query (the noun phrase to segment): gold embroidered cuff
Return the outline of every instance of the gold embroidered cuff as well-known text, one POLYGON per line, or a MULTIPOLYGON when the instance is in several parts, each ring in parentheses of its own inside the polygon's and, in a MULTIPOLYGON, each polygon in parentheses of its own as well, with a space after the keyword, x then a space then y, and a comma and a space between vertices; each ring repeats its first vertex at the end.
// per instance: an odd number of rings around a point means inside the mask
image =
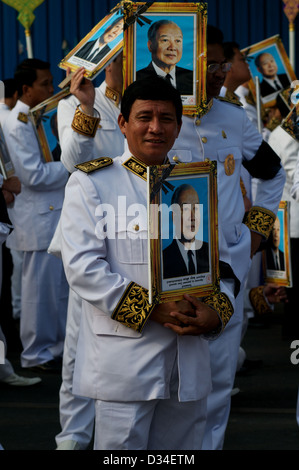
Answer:
POLYGON ((125 326, 133 329, 139 332, 141 332, 155 305, 154 301, 151 306, 148 301, 148 290, 135 283, 131 282, 127 287, 127 288, 115 309, 111 318, 121 323, 125 326))
POLYGON ((249 293, 249 296, 250 302, 256 314, 263 314, 272 313, 272 310, 268 304, 264 296, 263 292, 264 286, 257 286, 259 287, 252 288, 249 293))
POLYGON ((93 117, 85 114, 80 110, 78 106, 75 112, 74 118, 73 119, 72 126, 71 126, 73 130, 85 136, 94 137, 96 133, 100 121, 100 117, 93 117))
POLYGON ((245 222, 249 229, 259 233, 265 237, 268 238, 271 232, 276 218, 274 213, 264 208, 258 207, 252 207, 247 214, 245 222))
POLYGON ((219 329, 214 331, 214 334, 220 333, 224 329, 234 312, 233 306, 226 294, 222 293, 212 295, 205 297, 201 300, 215 310, 216 310, 221 320, 222 324, 219 329))

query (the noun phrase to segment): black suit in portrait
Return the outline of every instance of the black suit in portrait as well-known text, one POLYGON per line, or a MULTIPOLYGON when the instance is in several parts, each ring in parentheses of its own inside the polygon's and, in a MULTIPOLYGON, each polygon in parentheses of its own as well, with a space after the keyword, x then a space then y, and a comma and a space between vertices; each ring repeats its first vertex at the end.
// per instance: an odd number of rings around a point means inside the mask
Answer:
POLYGON ((107 54, 111 51, 110 47, 106 44, 95 56, 93 56, 92 60, 87 59, 91 51, 98 39, 95 40, 87 42, 84 46, 75 53, 74 56, 88 61, 96 64, 107 54))
MULTIPOLYGON (((179 91, 181 95, 193 95, 193 71, 180 67, 176 66, 176 87, 178 91, 179 91)), ((152 61, 148 66, 136 72, 136 80, 153 77, 157 75, 154 66, 153 68, 152 61)))
MULTIPOLYGON (((279 90, 277 90, 270 85, 267 81, 263 79, 260 84, 260 92, 262 97, 264 97, 271 94, 279 90)), ((290 86, 290 82, 288 77, 287 74, 278 74, 277 76, 282 86, 281 90, 289 87, 290 86)))
MULTIPOLYGON (((266 257, 267 269, 272 270, 277 270, 275 262, 273 255, 272 249, 271 248, 267 248, 266 251, 266 257)), ((280 271, 285 271, 285 267, 284 254, 281 250, 279 250, 278 255, 279 259, 280 271)))
MULTIPOLYGON (((182 256, 178 244, 178 242, 175 238, 170 245, 163 250, 163 279, 185 276, 189 275, 185 262, 182 256)), ((196 254, 196 264, 197 262, 196 274, 204 273, 209 272, 210 268, 209 261, 209 245, 207 242, 203 242, 201 248, 195 250, 196 254)))

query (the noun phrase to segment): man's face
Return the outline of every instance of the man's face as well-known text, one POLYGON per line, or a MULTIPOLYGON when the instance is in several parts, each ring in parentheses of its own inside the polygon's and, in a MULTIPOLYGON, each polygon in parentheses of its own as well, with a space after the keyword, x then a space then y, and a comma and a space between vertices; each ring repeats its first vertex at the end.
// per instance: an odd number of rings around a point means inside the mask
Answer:
POLYGON ((113 26, 110 30, 105 33, 103 37, 104 43, 108 43, 112 41, 122 32, 123 28, 123 19, 119 19, 121 20, 113 26))
POLYGON ((36 106, 53 95, 54 91, 53 82, 53 78, 50 70, 36 70, 37 78, 30 87, 27 88, 28 97, 30 101, 30 107, 36 106))
MULTIPOLYGON (((207 94, 208 100, 219 95, 222 86, 223 86, 226 75, 226 72, 223 72, 220 67, 216 72, 212 73, 207 72, 206 87, 207 94)), ((207 44, 207 66, 211 64, 222 64, 226 62, 222 45, 218 44, 207 44)))
POLYGON ((276 62, 274 58, 271 54, 267 53, 263 53, 265 54, 262 54, 259 60, 259 65, 258 69, 262 74, 263 76, 267 78, 272 79, 276 76, 278 68, 276 62))
POLYGON ((198 232, 200 225, 200 211, 199 198, 197 193, 195 189, 190 189, 185 190, 181 192, 178 202, 180 209, 180 231, 181 229, 180 240, 188 242, 194 241, 195 237, 198 232))
POLYGON ((273 248, 277 250, 279 246, 280 242, 280 223, 278 218, 276 218, 275 222, 274 222, 272 234, 273 242, 273 248))
POLYGON ((182 31, 177 25, 173 24, 168 24, 160 26, 156 34, 155 44, 149 41, 148 44, 149 49, 152 54, 152 58, 156 65, 163 69, 168 68, 172 69, 180 60, 182 56, 183 38, 182 31))
POLYGON ((172 147, 175 140, 179 134, 180 126, 177 122, 175 107, 171 101, 141 100, 137 99, 132 106, 128 121, 127 123, 121 113, 118 121, 122 133, 126 136, 129 148, 133 155, 148 165, 157 165, 162 164, 168 152, 172 147))
POLYGON ((235 48, 234 51, 234 56, 231 62, 232 64, 231 70, 227 73, 229 74, 233 74, 234 77, 238 83, 242 84, 250 80, 251 78, 250 70, 247 62, 244 56, 239 49, 235 48))

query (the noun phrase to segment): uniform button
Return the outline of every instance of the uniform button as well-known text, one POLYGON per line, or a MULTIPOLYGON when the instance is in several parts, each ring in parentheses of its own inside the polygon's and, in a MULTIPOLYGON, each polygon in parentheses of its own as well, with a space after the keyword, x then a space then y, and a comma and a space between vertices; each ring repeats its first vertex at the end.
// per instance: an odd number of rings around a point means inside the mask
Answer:
POLYGON ((133 226, 135 227, 133 227, 135 231, 138 231, 139 229, 139 225, 137 224, 135 225, 133 226))
POLYGON ((202 137, 202 139, 201 139, 203 143, 207 143, 207 138, 206 137, 202 137))
POLYGON ((174 162, 179 162, 179 157, 178 156, 174 156, 173 159, 174 162))
POLYGON ((50 211, 54 210, 54 208, 51 204, 51 206, 49 206, 49 210, 52 210, 50 211))
POLYGON ((201 120, 198 118, 196 118, 195 122, 196 126, 199 126, 201 124, 201 120))

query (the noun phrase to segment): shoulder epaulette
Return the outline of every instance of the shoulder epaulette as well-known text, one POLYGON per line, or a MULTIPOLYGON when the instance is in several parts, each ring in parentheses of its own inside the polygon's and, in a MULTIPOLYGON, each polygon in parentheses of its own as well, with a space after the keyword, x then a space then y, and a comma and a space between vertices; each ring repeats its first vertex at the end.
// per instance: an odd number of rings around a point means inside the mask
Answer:
POLYGON ((28 115, 22 112, 19 112, 18 117, 17 119, 22 122, 27 124, 28 122, 28 115))
POLYGON ((111 165, 113 164, 113 162, 112 158, 106 157, 103 157, 89 161, 81 163, 82 164, 75 165, 75 169, 76 168, 86 173, 90 173, 94 171, 98 170, 111 165))
POLYGON ((217 99, 220 101, 226 102, 234 105, 241 106, 239 107, 243 106, 243 105, 238 98, 232 98, 222 97, 218 96, 217 99))

